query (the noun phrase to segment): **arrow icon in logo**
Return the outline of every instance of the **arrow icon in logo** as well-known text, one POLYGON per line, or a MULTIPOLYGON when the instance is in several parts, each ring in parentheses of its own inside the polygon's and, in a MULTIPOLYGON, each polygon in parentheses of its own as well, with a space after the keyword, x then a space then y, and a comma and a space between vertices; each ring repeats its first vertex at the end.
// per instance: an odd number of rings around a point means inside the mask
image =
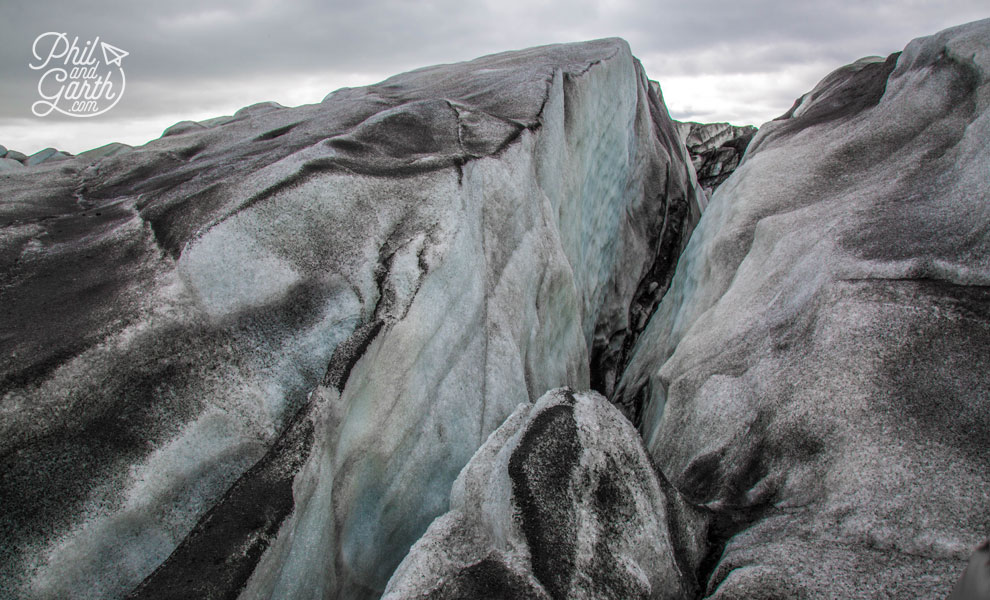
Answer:
POLYGON ((101 44, 105 62, 107 65, 114 64, 121 68, 121 59, 128 55, 130 53, 104 42, 100 42, 101 44))

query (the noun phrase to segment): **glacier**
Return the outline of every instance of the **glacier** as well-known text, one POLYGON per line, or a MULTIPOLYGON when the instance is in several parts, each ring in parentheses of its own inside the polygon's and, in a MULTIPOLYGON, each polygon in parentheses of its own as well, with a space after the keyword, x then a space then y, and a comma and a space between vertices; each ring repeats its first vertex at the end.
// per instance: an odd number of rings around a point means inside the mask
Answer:
POLYGON ((291 109, 265 102, 204 123, 180 122, 148 145, 122 152, 98 153, 13 172, 3 180, 6 254, 16 259, 2 296, 24 333, 5 337, 3 536, 9 540, 0 564, 3 593, 32 598, 91 597, 379 597, 394 568, 435 517, 446 511, 451 484, 472 455, 517 406, 561 385, 588 388, 592 377, 616 381, 627 350, 669 282, 674 262, 700 212, 702 196, 675 127, 625 41, 611 39, 507 53, 404 73, 370 87, 337 90, 319 104, 291 109))
POLYGON ((143 147, 112 144, 75 156, 44 150, 36 161, 4 148, 0 192, 0 598, 434 599, 487 596, 533 598, 919 598, 983 599, 990 520, 990 406, 990 212, 988 208, 990 19, 920 38, 888 57, 868 57, 834 70, 781 116, 757 129, 671 121, 659 88, 620 38, 545 46, 409 71, 368 87, 337 89, 318 104, 289 108, 268 101, 201 122, 181 121, 143 147))

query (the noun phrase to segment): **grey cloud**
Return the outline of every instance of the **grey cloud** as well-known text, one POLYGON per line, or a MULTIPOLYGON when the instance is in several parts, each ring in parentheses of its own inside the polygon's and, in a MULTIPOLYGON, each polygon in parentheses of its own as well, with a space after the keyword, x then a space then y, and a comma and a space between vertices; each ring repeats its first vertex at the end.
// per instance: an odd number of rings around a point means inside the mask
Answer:
MULTIPOLYGON (((0 7, 0 35, 4 48, 0 61, 0 138, 4 119, 24 117, 36 95, 37 72, 27 69, 33 37, 44 31, 64 31, 85 39, 97 36, 132 53, 125 59, 128 87, 126 99, 116 109, 118 118, 211 107, 216 86, 244 89, 267 78, 324 74, 369 73, 387 75, 430 64, 465 60, 488 53, 548 43, 612 36, 625 37, 655 79, 664 76, 776 72, 785 67, 818 62, 838 66, 868 54, 886 54, 900 49, 910 38, 988 15, 984 0, 959 0, 952 3, 845 0, 833 2, 788 2, 757 0, 733 2, 665 0, 661 1, 519 0, 468 2, 461 0, 380 0, 369 2, 304 0, 295 2, 260 0, 202 2, 189 0, 150 3, 112 0, 82 4, 73 0, 36 1, 12 0, 0 7)), ((792 99, 806 89, 788 89, 781 93, 792 99)), ((244 98, 245 104, 266 98, 244 98)))

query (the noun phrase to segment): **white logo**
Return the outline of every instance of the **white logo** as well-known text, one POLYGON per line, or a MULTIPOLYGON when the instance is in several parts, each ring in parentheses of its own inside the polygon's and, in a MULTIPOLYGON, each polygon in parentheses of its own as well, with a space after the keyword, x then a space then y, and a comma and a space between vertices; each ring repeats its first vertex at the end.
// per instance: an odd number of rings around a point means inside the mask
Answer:
POLYGON ((120 60, 130 53, 104 42, 98 37, 81 45, 77 36, 70 43, 67 33, 47 32, 36 37, 32 49, 33 55, 38 64, 30 63, 29 67, 34 70, 46 69, 39 78, 38 91, 42 99, 31 104, 33 115, 44 117, 54 111, 73 117, 91 117, 105 113, 115 106, 123 94, 126 81, 120 60), (102 52, 102 63, 96 53, 98 46, 102 52))

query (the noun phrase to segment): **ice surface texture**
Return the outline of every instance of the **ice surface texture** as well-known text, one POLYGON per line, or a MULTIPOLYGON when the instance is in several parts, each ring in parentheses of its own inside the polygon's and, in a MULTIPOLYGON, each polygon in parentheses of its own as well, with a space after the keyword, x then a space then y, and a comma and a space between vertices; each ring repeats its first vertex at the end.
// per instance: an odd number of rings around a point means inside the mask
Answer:
POLYGON ((865 59, 833 72, 781 118, 761 126, 739 168, 717 189, 678 264, 674 282, 639 341, 619 385, 619 396, 646 399, 642 433, 659 468, 691 503, 712 510, 707 591, 713 598, 946 598, 974 546, 990 532, 990 173, 990 21, 981 21, 910 42, 903 52, 884 58, 865 59))
MULTIPOLYGON (((0 598, 377 598, 455 598, 494 594, 526 598, 945 598, 990 528, 990 113, 990 20, 913 41, 901 53, 842 66, 756 134, 734 172, 719 186, 687 243, 705 200, 679 132, 622 40, 551 46, 414 71, 366 88, 339 90, 318 105, 289 109, 265 102, 203 123, 182 122, 142 148, 96 152, 0 173, 0 300, 4 321, 0 362, 0 598)), ((985 550, 978 551, 957 594, 985 588, 985 550)))
POLYGON ((531 49, 405 73, 368 88, 338 90, 320 104, 289 109, 268 102, 201 123, 184 122, 170 128, 161 139, 125 152, 97 152, 0 175, 3 335, 0 339, 0 598, 378 598, 393 570, 435 517, 446 511, 452 482, 476 450, 518 405, 562 385, 587 389, 592 379, 613 385, 633 343, 666 287, 676 258, 699 214, 700 191, 673 124, 625 42, 615 39, 531 49))

